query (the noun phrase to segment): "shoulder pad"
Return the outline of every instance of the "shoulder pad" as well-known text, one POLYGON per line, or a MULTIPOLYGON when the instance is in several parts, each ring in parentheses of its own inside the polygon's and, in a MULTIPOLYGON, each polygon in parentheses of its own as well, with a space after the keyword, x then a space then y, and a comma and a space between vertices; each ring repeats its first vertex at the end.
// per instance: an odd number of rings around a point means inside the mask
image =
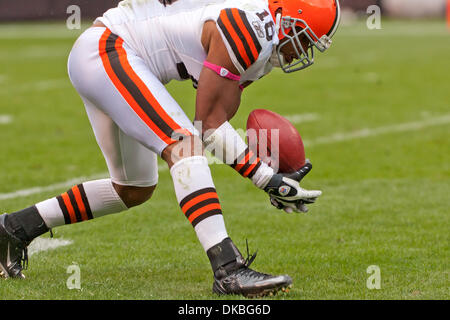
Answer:
POLYGON ((261 13, 244 11, 237 8, 226 8, 221 11, 217 23, 219 29, 221 33, 232 60, 241 74, 251 67, 259 59, 262 52, 271 52, 274 37, 273 22, 268 11, 267 15, 263 14, 267 11, 262 11, 261 13))

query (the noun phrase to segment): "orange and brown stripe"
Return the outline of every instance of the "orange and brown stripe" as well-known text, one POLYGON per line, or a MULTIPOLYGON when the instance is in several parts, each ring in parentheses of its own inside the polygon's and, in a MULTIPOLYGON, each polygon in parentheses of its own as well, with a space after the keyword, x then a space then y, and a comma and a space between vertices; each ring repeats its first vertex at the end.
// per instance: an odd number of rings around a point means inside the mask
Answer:
POLYGON ((146 125, 163 141, 169 145, 178 141, 178 136, 188 136, 192 135, 189 131, 181 127, 170 117, 157 100, 146 85, 133 69, 129 62, 126 51, 123 47, 123 39, 112 33, 107 29, 101 37, 99 45, 99 52, 106 72, 114 85, 128 104, 146 125))
POLYGON ((233 168, 238 172, 244 177, 252 178, 253 176, 261 165, 261 161, 259 157, 251 150, 248 147, 235 161, 231 166, 233 168))
POLYGON ((221 208, 217 193, 215 188, 205 188, 194 192, 185 197, 180 203, 181 208, 186 217, 192 225, 194 227, 200 222, 205 219, 214 215, 222 214, 221 208))
POLYGON ((229 8, 221 11, 219 18, 217 22, 239 63, 240 63, 244 70, 247 70, 257 60, 262 49, 261 45, 244 11, 234 8, 229 8))
POLYGON ((70 224, 84 221, 88 220, 93 219, 93 217, 85 191, 85 190, 82 184, 75 186, 68 191, 56 197, 63 214, 64 218, 66 224, 70 224))

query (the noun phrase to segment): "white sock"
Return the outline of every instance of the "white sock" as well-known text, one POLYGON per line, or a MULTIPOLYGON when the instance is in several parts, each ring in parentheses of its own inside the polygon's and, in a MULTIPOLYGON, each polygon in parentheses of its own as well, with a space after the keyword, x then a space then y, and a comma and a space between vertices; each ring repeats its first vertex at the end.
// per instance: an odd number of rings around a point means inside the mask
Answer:
POLYGON ((110 179, 103 179, 88 182, 75 186, 66 192, 58 196, 36 204, 38 211, 48 228, 52 228, 66 224, 81 222, 106 215, 123 211, 128 209, 123 202, 115 190, 110 179))
POLYGON ((194 228, 198 238, 205 251, 219 243, 228 236, 225 226, 220 205, 206 157, 200 156, 192 156, 194 157, 184 158, 173 165, 170 171, 173 181, 177 199, 183 212, 194 228))

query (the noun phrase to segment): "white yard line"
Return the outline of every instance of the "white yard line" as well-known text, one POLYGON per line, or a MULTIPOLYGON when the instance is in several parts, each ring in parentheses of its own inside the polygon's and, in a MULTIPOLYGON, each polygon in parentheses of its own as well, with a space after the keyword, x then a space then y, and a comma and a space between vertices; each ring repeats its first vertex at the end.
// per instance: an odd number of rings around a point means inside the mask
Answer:
POLYGON ((13 121, 13 117, 10 115, 1 115, 0 113, 0 125, 3 125, 11 123, 13 121))
POLYGON ((61 79, 56 79, 44 81, 40 81, 32 84, 27 87, 26 90, 32 89, 30 90, 41 91, 45 91, 53 89, 57 89, 61 88, 70 87, 70 83, 68 78, 59 78, 61 79))
POLYGON ((370 129, 368 128, 350 132, 342 133, 336 133, 330 136, 322 137, 317 138, 312 140, 305 140, 304 143, 307 146, 311 146, 327 144, 353 140, 358 139, 366 138, 385 134, 406 132, 411 131, 418 131, 429 127, 443 125, 450 123, 450 114, 446 114, 441 116, 427 119, 420 121, 405 123, 397 124, 375 128, 370 129))
POLYGON ((69 56, 71 46, 53 45, 49 46, 43 45, 30 45, 28 46, 22 46, 18 49, 5 50, 0 52, 0 58, 3 62, 10 61, 16 63, 20 63, 24 60, 47 60, 56 58, 67 57, 69 56))
POLYGON ((98 174, 88 177, 81 177, 75 178, 62 182, 46 186, 35 187, 26 189, 24 189, 9 193, 0 194, 0 201, 3 200, 19 198, 40 193, 52 191, 56 190, 61 188, 70 187, 79 183, 85 181, 93 180, 103 178, 108 176, 110 174, 106 173, 98 174))
POLYGON ((298 124, 302 123, 315 121, 319 120, 320 116, 318 114, 314 113, 306 113, 302 114, 296 114, 283 116, 287 119, 292 123, 294 124, 298 124))
POLYGON ((44 251, 51 250, 64 246, 67 246, 73 244, 72 240, 65 239, 59 238, 61 239, 49 238, 43 238, 37 237, 39 238, 34 239, 32 243, 28 246, 28 255, 30 256, 37 253, 44 251))
POLYGON ((13 86, 11 85, 0 87, 0 94, 4 94, 8 95, 10 94, 26 92, 33 91, 46 91, 56 89, 68 88, 72 86, 68 78, 61 78, 59 79, 54 79, 25 83, 13 86))
POLYGON ((340 37, 352 37, 359 36, 368 38, 375 37, 414 37, 416 38, 426 36, 437 37, 448 36, 448 31, 444 23, 430 24, 425 28, 421 24, 405 23, 401 22, 393 24, 382 25, 382 29, 378 30, 369 30, 366 25, 358 22, 344 27, 338 32, 340 37))
MULTIPOLYGON (((450 114, 440 116, 419 121, 397 124, 369 129, 365 129, 344 133, 338 133, 328 136, 304 141, 305 145, 309 147, 319 145, 329 144, 377 136, 385 134, 405 132, 422 130, 428 127, 450 124, 450 114)), ((47 186, 43 186, 20 190, 13 192, 0 194, 0 201, 5 200, 18 198, 55 190, 67 187, 70 187, 81 182, 97 179, 108 176, 108 172, 87 177, 82 177, 71 179, 67 181, 47 186)), ((160 165, 158 170, 163 171, 167 170, 167 165, 160 165)))
POLYGON ((52 23, 50 24, 33 24, 29 25, 25 24, 4 24, 0 25, 0 39, 11 39, 15 40, 20 39, 75 39, 90 25, 88 24, 83 24, 81 30, 67 30, 65 23, 52 23))
MULTIPOLYGON (((79 177, 75 178, 62 182, 46 186, 42 186, 25 189, 15 191, 10 193, 6 193, 0 194, 0 201, 5 200, 19 198, 41 193, 48 192, 64 188, 69 188, 75 185, 83 182, 88 181, 105 178, 105 177, 109 177, 109 173, 105 172, 103 173, 97 174, 90 176, 79 177)), ((168 170, 167 165, 160 165, 159 170, 160 172, 168 170)))

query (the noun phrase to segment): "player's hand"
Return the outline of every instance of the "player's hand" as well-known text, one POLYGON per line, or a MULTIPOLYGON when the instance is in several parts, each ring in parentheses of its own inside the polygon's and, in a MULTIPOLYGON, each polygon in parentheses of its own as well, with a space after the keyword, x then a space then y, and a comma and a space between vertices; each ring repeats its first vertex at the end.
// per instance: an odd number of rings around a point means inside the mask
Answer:
POLYGON ((286 213, 299 212, 308 212, 307 204, 314 203, 318 197, 323 193, 319 190, 307 190, 302 188, 299 184, 300 182, 312 168, 311 162, 307 162, 299 171, 289 174, 278 173, 273 176, 264 190, 269 194, 271 204, 279 209, 283 209, 286 213))

